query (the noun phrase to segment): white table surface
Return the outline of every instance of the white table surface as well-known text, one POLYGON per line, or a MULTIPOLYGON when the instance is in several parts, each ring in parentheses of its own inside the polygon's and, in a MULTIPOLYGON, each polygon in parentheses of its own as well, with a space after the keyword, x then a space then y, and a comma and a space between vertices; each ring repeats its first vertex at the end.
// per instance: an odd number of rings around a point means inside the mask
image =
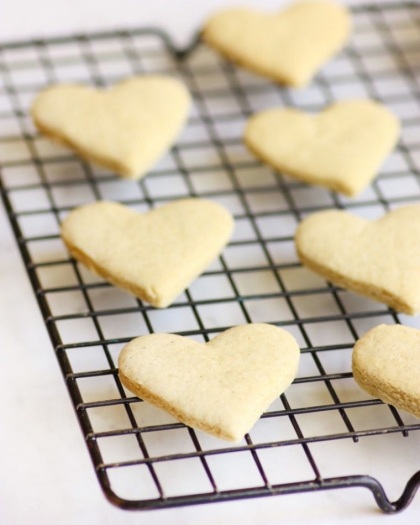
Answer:
MULTIPOLYGON (((233 523, 244 524, 333 524, 337 523, 357 525, 418 523, 420 500, 419 495, 408 510, 399 515, 385 516, 377 510, 370 492, 365 489, 338 490, 321 493, 268 498, 149 512, 127 512, 115 508, 106 501, 100 490, 44 325, 4 211, 0 204, 0 346, 1 358, 0 415, 0 523, 6 525, 78 525, 161 524, 233 523)), ((36 0, 29 3, 24 0, 1 0, 0 15, 0 41, 40 36, 67 34, 78 31, 131 26, 158 25, 164 27, 181 43, 185 43, 209 11, 230 2, 219 0, 180 0, 176 1, 154 0, 150 2, 138 0, 36 0)), ((271 7, 279 5, 279 1, 256 1, 247 3, 271 7)))

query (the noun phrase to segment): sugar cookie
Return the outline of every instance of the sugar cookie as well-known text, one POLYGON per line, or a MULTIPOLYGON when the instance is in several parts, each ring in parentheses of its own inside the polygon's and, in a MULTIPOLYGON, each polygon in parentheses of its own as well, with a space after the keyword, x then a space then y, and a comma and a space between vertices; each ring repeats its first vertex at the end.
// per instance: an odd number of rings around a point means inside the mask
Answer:
POLYGON ((221 251, 230 238, 233 228, 233 221, 229 212, 219 205, 210 201, 194 198, 178 200, 144 214, 140 214, 130 208, 114 202, 97 202, 73 210, 62 223, 62 239, 72 255, 90 269, 112 283, 157 307, 162 308, 168 306, 206 267, 221 251))
POLYGON ((190 104, 190 96, 183 84, 176 79, 163 76, 145 75, 128 79, 106 90, 100 90, 80 85, 55 85, 40 92, 35 100, 31 110, 32 117, 39 130, 51 138, 68 146, 84 158, 114 171, 123 177, 134 178, 141 178, 173 143, 186 120, 190 104))
POLYGON ((350 14, 345 8, 332 2, 316 1, 296 3, 280 13, 270 14, 244 8, 233 8, 216 14, 207 21, 202 32, 203 39, 210 45, 227 58, 259 74, 282 84, 298 87, 308 84, 319 68, 342 48, 349 36, 351 27, 350 14))
POLYGON ((381 104, 368 100, 352 100, 335 103, 316 115, 309 115, 294 108, 272 109, 256 114, 250 118, 246 127, 244 139, 247 146, 262 160, 276 169, 305 182, 320 185, 352 197, 363 190, 374 178, 385 158, 394 147, 398 139, 400 128, 399 120, 381 104))
POLYGON ((187 338, 170 334, 151 334, 134 339, 123 348, 119 358, 119 373, 122 383, 131 391, 143 399, 168 412, 185 424, 226 440, 239 441, 264 411, 290 384, 296 376, 300 354, 299 348, 294 338, 284 330, 268 324, 250 324, 232 328, 223 332, 204 345, 187 338))
POLYGON ((396 209, 376 221, 369 221, 346 212, 337 210, 324 211, 311 215, 300 224, 297 230, 295 239, 298 256, 305 266, 337 285, 388 305, 398 311, 411 315, 417 314, 420 310, 420 205, 411 205, 396 209))
POLYGON ((399 325, 388 326, 380 325, 369 331, 357 341, 353 351, 352 364, 354 378, 359 386, 375 397, 404 410, 420 418, 420 331, 415 329, 399 325))

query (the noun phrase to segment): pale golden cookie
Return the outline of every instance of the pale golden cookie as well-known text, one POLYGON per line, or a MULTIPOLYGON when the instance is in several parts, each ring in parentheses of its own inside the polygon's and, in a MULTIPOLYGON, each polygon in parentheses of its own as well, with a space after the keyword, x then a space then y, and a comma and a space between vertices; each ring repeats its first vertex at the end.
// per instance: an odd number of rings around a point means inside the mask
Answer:
POLYGON ((303 264, 326 279, 337 285, 388 305, 398 311, 411 315, 417 314, 420 310, 420 204, 398 208, 376 221, 369 221, 346 212, 335 210, 324 211, 311 215, 300 224, 297 230, 295 240, 298 255, 303 264))
POLYGON ((31 110, 32 117, 39 130, 51 138, 68 146, 84 158, 114 171, 123 177, 134 178, 141 178, 150 168, 172 145, 187 118, 190 102, 189 93, 182 83, 175 79, 163 76, 144 75, 128 79, 106 90, 100 90, 80 85, 55 85, 40 92, 35 100, 31 110))
POLYGON ((358 340, 354 348, 352 359, 352 366, 354 378, 359 386, 375 397, 398 408, 402 409, 420 418, 420 331, 415 329, 399 325, 388 326, 380 325, 371 330, 358 340))
POLYGON ((209 19, 203 29, 202 36, 205 41, 228 59, 241 65, 248 69, 282 84, 298 87, 308 84, 319 68, 342 48, 349 37, 351 26, 350 14, 345 8, 333 2, 313 1, 305 1, 293 5, 280 13, 267 14, 259 11, 245 8, 233 8, 216 14, 209 19))
POLYGON ((363 190, 375 176, 384 160, 394 147, 399 137, 400 125, 396 117, 381 104, 368 100, 353 100, 335 103, 316 115, 310 115, 293 108, 273 109, 256 114, 250 118, 246 126, 244 139, 247 146, 262 160, 276 169, 305 182, 320 185, 352 197, 363 190))
POLYGON ((183 199, 166 205, 141 215, 130 208, 114 202, 97 202, 73 210, 62 223, 62 238, 71 254, 91 270, 112 283, 159 308, 167 307, 208 265, 221 251, 228 241, 233 231, 233 219, 227 210, 213 202, 200 199, 183 199))
POLYGON ((133 340, 123 348, 119 358, 119 373, 122 383, 131 391, 141 398, 166 411, 185 424, 226 440, 239 441, 250 429, 266 408, 288 387, 296 376, 300 355, 299 348, 294 338, 286 331, 271 325, 263 324, 250 324, 232 328, 220 334, 204 345, 184 337, 168 334, 155 334, 143 336, 133 340))

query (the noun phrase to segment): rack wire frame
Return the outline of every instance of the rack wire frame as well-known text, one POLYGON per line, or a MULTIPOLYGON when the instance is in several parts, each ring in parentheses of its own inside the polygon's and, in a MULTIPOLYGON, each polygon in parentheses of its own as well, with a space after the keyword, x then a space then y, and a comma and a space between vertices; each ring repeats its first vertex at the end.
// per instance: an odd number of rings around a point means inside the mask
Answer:
POLYGON ((307 214, 325 208, 348 209, 362 215, 373 208, 376 215, 402 204, 420 201, 419 142, 415 137, 420 125, 420 76, 414 65, 420 62, 420 42, 413 31, 420 29, 416 2, 355 5, 356 38, 333 63, 318 74, 312 91, 300 94, 256 78, 217 57, 197 39, 187 49, 179 50, 165 33, 157 29, 126 30, 6 44, 0 45, 0 192, 57 357, 101 487, 109 501, 124 509, 150 509, 254 497, 360 486, 369 489, 383 512, 400 511, 410 503, 420 483, 420 471, 414 473, 397 501, 390 502, 380 482, 369 475, 324 476, 311 447, 315 443, 336 443, 345 439, 356 444, 361 438, 397 434, 407 437, 420 429, 420 422, 370 397, 343 400, 338 384, 352 380, 351 368, 330 373, 323 356, 347 355, 365 327, 357 322, 415 323, 395 312, 363 298, 351 309, 351 295, 321 280, 314 281, 291 253, 294 226, 307 214), (174 420, 149 424, 138 408, 147 405, 126 391, 119 380, 115 359, 120 347, 137 335, 154 332, 160 321, 154 309, 138 300, 129 304, 118 294, 119 307, 97 308, 97 294, 115 293, 107 282, 89 276, 77 262, 61 251, 58 259, 54 252, 60 240, 58 226, 69 209, 88 200, 86 190, 93 199, 103 199, 114 191, 113 198, 142 211, 183 196, 204 197, 217 200, 231 208, 240 231, 220 258, 200 279, 210 279, 203 299, 193 285, 168 309, 174 333, 206 341, 241 318, 242 322, 265 321, 288 329, 301 340, 302 356, 310 360, 312 373, 298 376, 293 386, 325 387, 329 402, 295 407, 288 390, 262 417, 260 421, 286 421, 295 435, 258 439, 250 432, 238 446, 207 445, 204 436, 174 420), (159 164, 146 178, 132 184, 88 164, 66 151, 47 145, 33 127, 28 115, 29 102, 40 88, 66 78, 104 87, 127 75, 147 72, 168 73, 182 78, 195 98, 188 139, 176 143, 163 165, 159 164), (275 175, 244 151, 239 129, 253 112, 274 103, 315 111, 356 89, 370 97, 402 111, 403 135, 396 152, 406 165, 384 170, 360 199, 350 200, 325 190, 312 189, 281 174, 275 175), (292 481, 272 482, 262 452, 284 449, 301 451, 311 474, 292 481), (172 495, 162 483, 162 465, 177 465, 186 460, 196 461, 207 482, 207 489, 172 495), (220 488, 214 458, 223 466, 227 457, 247 453, 260 480, 252 486, 220 488), (143 469, 137 497, 116 494, 113 474, 131 467, 143 469), (313 414, 321 420, 333 412, 339 417, 343 431, 308 435, 300 417, 313 414), (134 440, 139 455, 133 459, 107 461, 105 444, 114 438, 134 440), (351 410, 379 407, 390 416, 369 429, 358 429, 352 422, 351 410), (337 322, 352 338, 316 344, 313 328, 337 322), (82 385, 84 380, 112 380, 114 395, 87 401, 82 385), (124 411, 127 425, 98 431, 94 410, 110 411, 109 420, 118 408, 124 411), (120 322, 135 315, 134 332, 112 337, 103 321, 117 315, 120 322), (71 342, 80 329, 62 330, 63 323, 90 321, 95 336, 71 342), (79 365, 91 349, 101 349, 104 366, 79 365), (151 437, 168 435, 169 451, 154 453, 151 437), (81 296, 82 306, 76 301, 67 312, 54 298, 81 296), (305 317, 300 299, 314 298, 316 305, 305 317), (222 310, 219 318, 207 313, 210 306, 222 310), (144 494, 142 482, 147 478, 152 488, 144 494), (373 59, 385 59, 373 70, 373 59), (182 433, 182 440, 172 439, 176 432, 182 433), (255 277, 261 286, 251 287, 255 277), (77 366, 73 355, 79 351, 77 366), (326 300, 329 310, 322 312, 326 300))

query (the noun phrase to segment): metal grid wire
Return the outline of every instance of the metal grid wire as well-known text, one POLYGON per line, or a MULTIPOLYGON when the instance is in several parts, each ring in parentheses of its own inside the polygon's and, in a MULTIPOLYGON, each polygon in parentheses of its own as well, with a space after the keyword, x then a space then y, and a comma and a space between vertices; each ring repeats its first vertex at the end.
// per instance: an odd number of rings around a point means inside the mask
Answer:
POLYGON ((414 3, 354 7, 354 34, 351 44, 318 74, 311 86, 301 91, 285 89, 252 75, 222 60, 199 42, 187 52, 176 52, 167 36, 156 30, 125 31, 28 42, 0 46, 0 135, 1 193, 103 490, 110 501, 123 508, 145 509, 257 496, 355 486, 369 487, 382 510, 391 512, 407 506, 420 480, 420 473, 415 474, 420 438, 420 421, 369 396, 358 388, 351 375, 351 351, 356 339, 374 325, 398 322, 420 327, 419 320, 395 313, 386 307, 335 287, 300 266, 294 250, 293 235, 298 222, 312 212, 328 208, 342 208, 364 217, 376 218, 397 205, 420 201, 420 12, 414 3), (295 335, 303 351, 299 375, 291 387, 273 404, 239 445, 228 444, 189 428, 125 391, 118 378, 116 360, 121 347, 133 337, 152 332, 174 332, 203 342, 230 326, 250 322, 272 322, 295 335), (235 215, 235 237, 219 258, 167 310, 156 310, 92 275, 68 255, 59 236, 59 223, 71 208, 98 199, 114 199, 142 212, 174 199, 189 196, 205 197, 223 204, 235 215), (36 133, 27 111, 38 90, 54 82, 76 81, 103 87, 137 73, 167 73, 181 78, 195 98, 188 125, 172 150, 142 181, 126 181, 87 163, 36 133), (245 120, 255 111, 274 106, 292 106, 316 112, 335 100, 352 97, 371 97, 384 103, 403 120, 402 140, 370 187, 359 198, 351 200, 326 190, 304 185, 261 165, 243 146, 241 137, 245 120), (391 470, 397 483, 389 491, 403 496, 392 504, 377 479, 360 474, 367 472, 378 477, 391 470), (402 469, 409 462, 412 472, 402 469))

